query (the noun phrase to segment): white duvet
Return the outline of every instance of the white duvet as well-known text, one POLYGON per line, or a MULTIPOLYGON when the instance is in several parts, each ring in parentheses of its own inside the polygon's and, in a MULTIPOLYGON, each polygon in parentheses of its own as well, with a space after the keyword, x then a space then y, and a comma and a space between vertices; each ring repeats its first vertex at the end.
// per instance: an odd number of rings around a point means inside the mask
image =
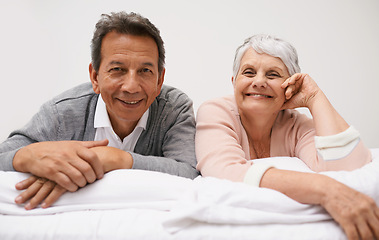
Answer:
MULTIPOLYGON (((346 239, 342 230, 320 206, 300 204, 280 193, 269 189, 252 187, 242 183, 236 183, 221 179, 199 177, 194 180, 187 179, 162 173, 137 170, 118 170, 106 174, 104 178, 74 193, 66 193, 50 208, 27 211, 21 206, 14 204, 14 199, 20 193, 13 187, 16 183, 26 178, 27 174, 12 172, 0 172, 0 239, 150 239, 308 239, 346 239)), ((372 149, 374 161, 362 168, 351 172, 328 172, 322 173, 334 178, 372 197, 379 204, 379 149, 372 149)), ((310 171, 301 161, 295 158, 269 158, 257 161, 271 161, 279 168, 303 171, 310 171)))

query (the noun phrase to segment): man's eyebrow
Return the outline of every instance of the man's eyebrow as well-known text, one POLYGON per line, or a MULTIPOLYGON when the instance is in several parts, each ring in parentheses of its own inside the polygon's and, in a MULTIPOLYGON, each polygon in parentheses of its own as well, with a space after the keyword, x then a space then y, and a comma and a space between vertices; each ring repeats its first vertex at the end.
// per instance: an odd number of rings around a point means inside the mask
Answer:
POLYGON ((124 65, 122 62, 118 61, 112 61, 108 64, 111 65, 124 65))
POLYGON ((144 62, 142 65, 154 67, 154 64, 150 62, 144 62))

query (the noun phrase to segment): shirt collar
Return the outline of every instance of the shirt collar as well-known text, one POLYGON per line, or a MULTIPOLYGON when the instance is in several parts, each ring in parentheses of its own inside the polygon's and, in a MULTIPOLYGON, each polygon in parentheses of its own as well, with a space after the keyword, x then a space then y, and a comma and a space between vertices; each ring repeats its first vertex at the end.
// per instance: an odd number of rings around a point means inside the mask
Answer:
MULTIPOLYGON (((96 128, 109 127, 113 129, 107 112, 105 103, 102 98, 100 93, 99 95, 95 111, 94 124, 94 128, 96 128)), ((135 129, 139 127, 144 128, 142 129, 146 130, 147 122, 149 114, 149 110, 148 108, 139 120, 135 128, 135 129)))

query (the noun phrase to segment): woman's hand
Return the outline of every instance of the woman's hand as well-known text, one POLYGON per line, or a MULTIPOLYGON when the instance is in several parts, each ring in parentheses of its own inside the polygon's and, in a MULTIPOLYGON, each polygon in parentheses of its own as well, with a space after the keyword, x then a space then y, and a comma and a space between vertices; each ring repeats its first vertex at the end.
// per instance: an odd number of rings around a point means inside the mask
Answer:
POLYGON ((286 80, 281 86, 285 91, 286 101, 281 109, 293 109, 299 107, 307 107, 309 108, 312 103, 314 99, 321 91, 317 84, 315 82, 308 74, 300 73, 296 73, 286 80))
POLYGON ((327 192, 327 194, 320 204, 326 209, 336 222, 338 222, 343 229, 349 240, 350 239, 379 239, 379 209, 373 199, 340 183, 336 182, 327 192))
POLYGON ((344 230, 349 239, 375 239, 379 239, 379 209, 373 199, 339 182, 334 179, 322 174, 291 171, 271 168, 263 176, 261 180, 260 187, 269 188, 281 192, 294 200, 304 204, 315 204, 323 206, 333 218, 344 230))
MULTIPOLYGON (((59 199, 67 190, 54 182, 45 178, 34 176, 32 176, 27 179, 16 184, 16 190, 25 190, 14 200, 18 204, 23 204, 28 202, 25 206, 25 210, 30 210, 36 208, 40 203, 42 208, 46 208, 49 207, 59 199)), ((93 151, 96 154, 100 161, 104 172, 107 172, 118 169, 129 169, 133 166, 133 161, 132 156, 128 153, 122 150, 116 148, 104 146, 94 147, 89 150, 93 151)))

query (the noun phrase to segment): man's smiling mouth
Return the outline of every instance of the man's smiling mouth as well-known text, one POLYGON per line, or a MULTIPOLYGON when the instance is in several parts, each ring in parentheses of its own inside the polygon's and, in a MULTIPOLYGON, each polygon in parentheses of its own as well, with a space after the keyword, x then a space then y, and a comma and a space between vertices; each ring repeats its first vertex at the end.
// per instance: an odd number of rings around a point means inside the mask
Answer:
POLYGON ((142 100, 131 101, 119 100, 122 102, 126 104, 133 105, 140 103, 142 100))

